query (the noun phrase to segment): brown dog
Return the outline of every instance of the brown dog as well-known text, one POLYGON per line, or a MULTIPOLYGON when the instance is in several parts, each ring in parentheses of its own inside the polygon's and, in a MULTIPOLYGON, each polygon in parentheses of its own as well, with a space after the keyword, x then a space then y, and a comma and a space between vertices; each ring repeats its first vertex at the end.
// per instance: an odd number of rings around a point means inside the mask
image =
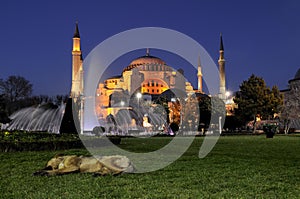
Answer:
POLYGON ((57 155, 48 162, 45 168, 32 174, 35 175, 47 175, 45 176, 59 175, 78 172, 83 173, 93 173, 96 175, 106 175, 108 174, 115 175, 123 173, 131 173, 135 171, 134 167, 130 161, 127 157, 118 155, 108 156, 90 157, 71 155, 64 156, 62 155, 57 155))

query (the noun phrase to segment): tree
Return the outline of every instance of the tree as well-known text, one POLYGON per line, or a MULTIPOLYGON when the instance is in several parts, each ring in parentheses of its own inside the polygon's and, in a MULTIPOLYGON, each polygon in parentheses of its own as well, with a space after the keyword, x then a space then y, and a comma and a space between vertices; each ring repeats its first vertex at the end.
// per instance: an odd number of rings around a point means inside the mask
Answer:
POLYGON ((209 126, 211 119, 211 98, 209 96, 205 95, 206 96, 202 95, 204 96, 198 97, 198 101, 200 114, 199 125, 198 130, 203 129, 201 128, 208 129, 209 127, 209 126))
POLYGON ((166 122, 169 123, 170 123, 170 119, 169 117, 170 111, 168 105, 168 101, 166 96, 160 96, 155 102, 156 105, 157 103, 157 106, 154 106, 154 108, 153 113, 159 115, 163 118, 166 118, 166 122))
POLYGON ((65 109, 64 114, 62 119, 61 124, 59 131, 62 134, 75 134, 80 133, 77 131, 80 131, 80 121, 78 115, 78 108, 79 106, 74 102, 72 98, 68 98, 65 109), (76 128, 77 127, 79 128, 76 128))
MULTIPOLYGON (((200 124, 202 124, 204 124, 204 129, 205 128, 209 128, 210 124, 213 124, 213 126, 219 124, 219 120, 221 116, 222 125, 221 123, 222 127, 225 120, 226 112, 225 104, 220 98, 212 96, 212 97, 207 96, 203 96, 198 98, 199 109, 200 113, 200 124)), ((198 129, 203 128, 203 126, 201 125, 198 127, 200 128, 198 129)))
POLYGON ((253 120, 253 133, 256 129, 257 116, 259 116, 263 119, 268 119, 272 118, 273 120, 274 113, 278 113, 279 109, 282 105, 283 101, 283 96, 279 92, 278 88, 275 86, 271 89, 267 87, 263 79, 252 74, 248 80, 242 82, 240 86, 240 90, 234 98, 234 102, 237 104, 238 108, 235 109, 235 113, 237 117, 246 123, 253 120))
POLYGON ((170 107, 169 108, 171 114, 170 118, 171 122, 170 120, 171 124, 172 122, 178 125, 179 126, 181 122, 181 117, 182 103, 181 105, 179 97, 178 99, 176 99, 174 98, 170 107))
POLYGON ((1 79, 0 80, 0 94, 3 94, 6 99, 10 102, 14 102, 18 100, 23 99, 30 96, 32 92, 32 85, 29 81, 24 78, 20 76, 9 76, 5 81, 1 79))
POLYGON ((182 119, 182 123, 181 125, 187 130, 192 131, 196 131, 198 130, 199 118, 200 118, 199 103, 197 97, 194 95, 190 95, 182 101, 183 104, 181 114, 182 119))
POLYGON ((5 107, 4 109, 6 114, 9 115, 23 107, 27 105, 33 103, 28 100, 28 98, 32 92, 32 85, 29 81, 22 77, 18 76, 11 76, 4 80, 0 79, 0 95, 2 95, 4 100, 3 101, 5 107))
POLYGON ((9 123, 10 121, 10 119, 9 119, 7 114, 5 110, 6 107, 5 104, 4 96, 2 95, 0 95, 0 124, 2 123, 6 124, 4 123, 9 123))

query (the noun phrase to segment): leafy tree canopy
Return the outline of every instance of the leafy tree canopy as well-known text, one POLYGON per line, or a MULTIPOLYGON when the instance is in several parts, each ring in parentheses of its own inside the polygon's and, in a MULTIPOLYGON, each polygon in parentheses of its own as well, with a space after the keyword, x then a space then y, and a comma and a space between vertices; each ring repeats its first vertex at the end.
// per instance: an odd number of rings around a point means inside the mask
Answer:
POLYGON ((279 109, 282 105, 283 101, 283 97, 276 86, 273 86, 272 89, 266 86, 265 81, 260 77, 254 76, 256 75, 251 75, 249 79, 243 82, 240 86, 240 91, 236 95, 233 101, 237 104, 238 108, 235 109, 235 113, 237 117, 245 123, 254 120, 255 125, 257 115, 262 116, 262 119, 268 119, 273 118, 274 113, 278 113, 279 109))

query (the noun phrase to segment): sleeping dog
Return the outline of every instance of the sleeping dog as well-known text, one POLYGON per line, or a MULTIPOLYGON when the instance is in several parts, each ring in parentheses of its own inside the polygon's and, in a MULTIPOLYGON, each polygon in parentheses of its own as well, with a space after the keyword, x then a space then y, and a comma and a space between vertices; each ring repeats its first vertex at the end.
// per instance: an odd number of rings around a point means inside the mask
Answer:
POLYGON ((94 173, 94 175, 101 175, 101 176, 109 174, 111 175, 115 175, 123 173, 133 173, 135 169, 130 160, 125 156, 116 155, 110 156, 89 157, 83 156, 69 155, 63 156, 65 155, 57 155, 50 160, 49 160, 45 168, 41 170, 34 172, 33 175, 49 176, 66 174, 71 173, 79 172, 80 173, 94 173))

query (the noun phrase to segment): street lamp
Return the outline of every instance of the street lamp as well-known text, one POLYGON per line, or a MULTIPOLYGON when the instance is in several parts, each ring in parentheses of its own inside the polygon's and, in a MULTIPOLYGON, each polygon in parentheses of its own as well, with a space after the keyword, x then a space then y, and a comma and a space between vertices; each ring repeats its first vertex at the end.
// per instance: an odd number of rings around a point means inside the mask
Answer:
POLYGON ((229 97, 231 94, 231 92, 230 91, 226 91, 225 95, 227 96, 225 97, 229 97))
POLYGON ((84 110, 84 102, 85 98, 83 94, 80 94, 79 98, 80 102, 80 109, 79 113, 80 123, 80 134, 82 135, 84 131, 83 127, 84 125, 84 112, 83 114, 84 110))
POLYGON ((139 91, 136 95, 138 102, 138 112, 139 110, 139 101, 142 96, 142 95, 139 91))
POLYGON ((226 91, 225 95, 226 97, 226 104, 229 104, 230 102, 229 97, 231 96, 231 92, 230 91, 226 91))

